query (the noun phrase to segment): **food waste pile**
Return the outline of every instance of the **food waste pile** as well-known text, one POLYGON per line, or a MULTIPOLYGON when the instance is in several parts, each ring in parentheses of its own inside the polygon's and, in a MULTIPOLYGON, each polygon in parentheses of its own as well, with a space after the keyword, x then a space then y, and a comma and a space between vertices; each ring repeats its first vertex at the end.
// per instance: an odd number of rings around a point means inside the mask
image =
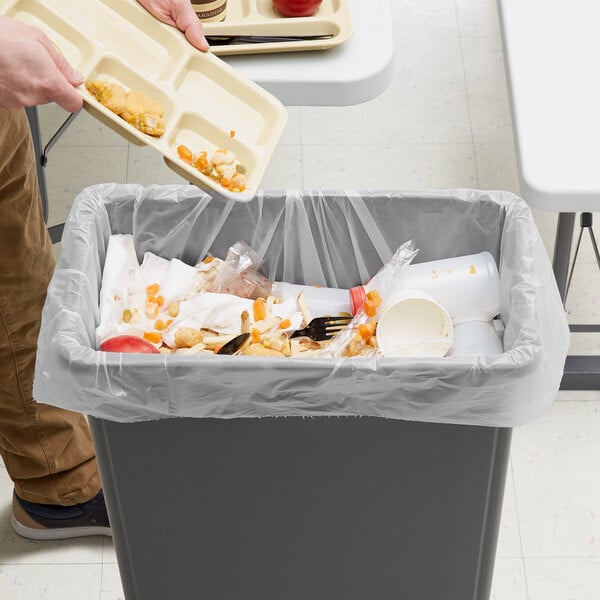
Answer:
POLYGON ((302 286, 289 285, 279 288, 257 271, 260 260, 254 251, 242 242, 235 244, 224 259, 210 255, 203 257, 196 265, 189 265, 177 259, 167 260, 149 252, 145 254, 142 263, 138 264, 132 235, 111 235, 107 251, 100 300, 100 323, 96 331, 99 350, 125 352, 150 352, 168 354, 237 354, 255 356, 306 358, 320 356, 353 356, 377 354, 376 325, 376 307, 381 303, 377 291, 371 293, 359 315, 352 319, 349 302, 340 304, 329 324, 299 335, 315 318, 302 286), (277 294, 277 289, 286 289, 283 296, 277 294))

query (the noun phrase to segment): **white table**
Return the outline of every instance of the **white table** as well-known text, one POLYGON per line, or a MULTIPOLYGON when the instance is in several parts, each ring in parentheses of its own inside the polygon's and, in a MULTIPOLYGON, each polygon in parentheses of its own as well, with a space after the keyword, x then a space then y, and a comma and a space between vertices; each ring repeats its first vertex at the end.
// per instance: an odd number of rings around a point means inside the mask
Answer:
MULTIPOLYGON (((600 51, 600 2, 596 0, 498 0, 518 168, 522 196, 533 208, 559 212, 553 264, 559 290, 564 300, 566 296, 575 214, 582 212, 582 225, 587 222, 591 229, 591 212, 600 211, 600 51)), ((574 382, 568 389, 591 389, 590 382, 595 382, 594 390, 600 386, 600 357, 569 357, 582 359, 577 366, 572 360, 570 365, 583 373, 579 381, 587 380, 586 388, 574 382)), ((598 326, 574 326, 575 331, 599 331, 598 326)))
POLYGON ((291 106, 299 105, 340 106, 362 103, 379 95, 388 87, 393 75, 393 36, 390 0, 347 0, 353 25, 353 35, 347 42, 328 50, 321 51, 235 56, 225 57, 228 63, 277 97, 283 104, 291 106))

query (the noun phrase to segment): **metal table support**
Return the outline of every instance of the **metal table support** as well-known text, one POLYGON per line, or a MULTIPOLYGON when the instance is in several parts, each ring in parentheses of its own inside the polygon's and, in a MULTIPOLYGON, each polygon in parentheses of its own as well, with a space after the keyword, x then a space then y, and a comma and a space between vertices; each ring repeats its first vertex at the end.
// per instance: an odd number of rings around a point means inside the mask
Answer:
MULTIPOLYGON (((559 213, 553 259, 553 268, 562 302, 566 303, 570 273, 571 251, 576 213, 559 213)), ((600 356, 592 355, 571 355, 567 357, 561 385, 561 390, 600 390, 600 356)), ((588 333, 592 332, 600 333, 600 325, 588 324, 570 326, 571 332, 588 333)))
MULTIPOLYGON (((45 168, 48 160, 47 154, 52 147, 79 113, 72 113, 64 122, 54 134, 45 146, 43 147, 38 111, 36 106, 25 108, 31 131, 36 158, 36 167, 40 194, 42 205, 44 220, 47 224, 49 213, 49 207, 48 194, 45 173, 45 168)), ((53 244, 60 242, 64 228, 64 223, 48 227, 50 237, 53 244)))

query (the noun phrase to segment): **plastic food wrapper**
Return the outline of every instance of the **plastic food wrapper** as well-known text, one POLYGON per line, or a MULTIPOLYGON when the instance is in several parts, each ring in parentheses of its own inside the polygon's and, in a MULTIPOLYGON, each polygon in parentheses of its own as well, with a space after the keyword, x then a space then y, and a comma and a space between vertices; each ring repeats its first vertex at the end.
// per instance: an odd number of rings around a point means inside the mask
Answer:
POLYGON ((192 186, 150 186, 106 184, 86 188, 75 198, 64 230, 62 252, 48 291, 39 339, 34 384, 35 400, 112 421, 129 422, 178 417, 223 418, 290 416, 370 416, 429 422, 505 427, 520 426, 544 414, 557 396, 569 342, 568 326, 549 261, 527 204, 512 193, 456 190, 416 193, 384 192, 261 192, 248 203, 233 202, 220 196, 211 197, 192 186), (132 234, 139 263, 146 252, 192 265, 208 254, 223 257, 234 243, 242 239, 263 259, 261 270, 269 280, 349 289, 371 279, 405 240, 413 240, 419 252, 413 263, 488 251, 496 259, 500 274, 500 316, 504 324, 503 353, 494 356, 425 358, 378 357, 294 359, 236 356, 122 354, 96 351, 95 331, 100 319, 99 295, 110 234, 132 234))
POLYGON ((211 291, 218 293, 227 293, 246 298, 266 297, 270 294, 271 282, 259 272, 263 260, 246 242, 238 241, 229 248, 226 258, 220 265, 215 278, 214 287, 211 291))

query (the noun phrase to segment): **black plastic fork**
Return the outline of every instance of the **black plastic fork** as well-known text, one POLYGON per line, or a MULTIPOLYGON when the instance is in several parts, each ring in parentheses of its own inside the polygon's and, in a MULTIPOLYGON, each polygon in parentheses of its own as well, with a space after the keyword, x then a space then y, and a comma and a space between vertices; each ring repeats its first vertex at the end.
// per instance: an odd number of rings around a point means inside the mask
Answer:
POLYGON ((319 317, 312 319, 310 323, 304 328, 295 331, 290 338, 306 336, 316 341, 323 341, 328 340, 351 322, 352 317, 342 316, 337 317, 319 317))

